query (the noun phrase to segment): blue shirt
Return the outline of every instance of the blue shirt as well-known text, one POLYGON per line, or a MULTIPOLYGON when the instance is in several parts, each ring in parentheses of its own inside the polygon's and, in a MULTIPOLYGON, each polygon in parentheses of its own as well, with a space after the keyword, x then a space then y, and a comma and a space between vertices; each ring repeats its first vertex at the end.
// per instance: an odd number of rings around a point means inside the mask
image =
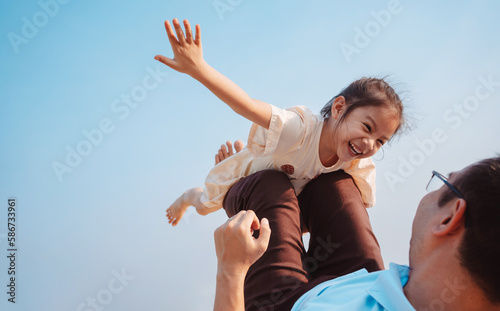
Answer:
POLYGON ((415 311, 415 310, 404 295, 403 288, 408 281, 409 267, 390 263, 390 269, 368 273, 366 269, 362 269, 352 273, 321 283, 307 292, 296 301, 291 311, 324 310, 392 310, 403 311, 408 310, 415 311))

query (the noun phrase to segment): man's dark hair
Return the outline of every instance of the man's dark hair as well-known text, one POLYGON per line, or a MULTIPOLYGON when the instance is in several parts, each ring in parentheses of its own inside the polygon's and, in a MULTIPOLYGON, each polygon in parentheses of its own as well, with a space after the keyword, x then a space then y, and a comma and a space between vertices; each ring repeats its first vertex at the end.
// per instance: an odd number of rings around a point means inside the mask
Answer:
MULTIPOLYGON (((500 257, 500 156, 483 160, 468 167, 465 171, 453 184, 462 194, 466 202, 465 221, 465 230, 464 237, 459 248, 459 257, 461 264, 470 274, 492 303, 500 305, 500 267, 499 263, 500 257)), ((449 189, 439 197, 439 207, 444 205, 457 196, 449 189)))

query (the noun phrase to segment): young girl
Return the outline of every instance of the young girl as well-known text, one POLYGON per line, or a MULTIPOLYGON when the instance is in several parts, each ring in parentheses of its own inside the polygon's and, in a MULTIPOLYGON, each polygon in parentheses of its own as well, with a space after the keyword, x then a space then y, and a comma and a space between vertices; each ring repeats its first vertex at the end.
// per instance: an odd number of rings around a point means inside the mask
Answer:
POLYGON ((154 58, 175 70, 189 75, 203 84, 237 113, 253 122, 246 147, 238 153, 217 164, 210 172, 205 181, 205 188, 192 188, 183 193, 167 210, 168 221, 175 227, 189 206, 194 206, 199 214, 205 215, 221 208, 225 195, 231 186, 243 177, 264 169, 274 169, 282 171, 288 175, 298 195, 307 182, 321 174, 342 169, 352 176, 361 193, 366 208, 375 204, 375 167, 370 157, 400 129, 404 121, 402 103, 395 91, 383 79, 363 78, 352 83, 325 105, 320 115, 316 115, 303 105, 284 110, 261 101, 250 98, 242 89, 207 64, 203 59, 200 30, 200 26, 196 24, 196 33, 194 38, 188 21, 184 19, 185 35, 178 20, 174 18, 175 35, 169 21, 165 22, 166 31, 174 54, 173 59, 158 55, 154 58))

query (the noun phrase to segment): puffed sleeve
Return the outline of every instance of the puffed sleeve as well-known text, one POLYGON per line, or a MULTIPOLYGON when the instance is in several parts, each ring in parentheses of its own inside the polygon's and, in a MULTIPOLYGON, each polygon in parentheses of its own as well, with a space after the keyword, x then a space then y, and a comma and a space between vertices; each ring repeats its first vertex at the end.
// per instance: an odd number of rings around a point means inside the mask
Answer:
POLYGON ((269 129, 266 129, 254 123, 250 130, 247 145, 249 152, 255 157, 262 157, 270 155, 277 151, 278 143, 280 143, 280 150, 285 150, 289 152, 301 146, 307 133, 310 128, 310 124, 306 115, 308 111, 306 107, 299 106, 284 110, 271 105, 272 113, 269 129))
POLYGON ((355 182, 361 193, 364 204, 365 202, 365 207, 371 207, 375 205, 375 190, 376 174, 375 165, 371 158, 365 158, 361 159, 358 159, 351 162, 351 165, 344 169, 344 171, 352 176, 355 182))

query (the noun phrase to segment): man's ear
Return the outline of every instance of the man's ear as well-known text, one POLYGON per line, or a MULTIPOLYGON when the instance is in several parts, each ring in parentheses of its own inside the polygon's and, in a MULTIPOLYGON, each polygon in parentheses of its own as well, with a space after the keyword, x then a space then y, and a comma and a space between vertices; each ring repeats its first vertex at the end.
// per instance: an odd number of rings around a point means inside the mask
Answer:
POLYGON ((440 236, 451 234, 463 228, 465 224, 465 211, 467 207, 464 199, 458 199, 440 208, 444 209, 442 213, 440 213, 441 217, 441 221, 435 226, 432 229, 433 234, 440 236))
POLYGON ((338 96, 334 101, 332 104, 331 109, 331 115, 336 121, 338 118, 342 113, 345 109, 345 97, 341 96, 338 96))

